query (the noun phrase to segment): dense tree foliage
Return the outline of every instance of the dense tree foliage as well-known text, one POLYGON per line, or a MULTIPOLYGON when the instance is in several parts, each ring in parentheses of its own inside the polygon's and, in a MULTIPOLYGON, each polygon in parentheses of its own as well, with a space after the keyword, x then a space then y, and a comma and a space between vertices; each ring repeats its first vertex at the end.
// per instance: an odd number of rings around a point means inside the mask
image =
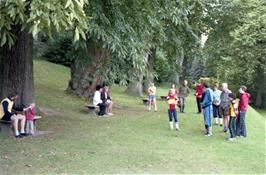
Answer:
MULTIPOLYGON (((71 78, 69 82, 68 91, 81 96, 91 96, 97 84, 105 82, 109 84, 118 83, 128 85, 128 91, 141 96, 150 81, 167 82, 178 82, 183 79, 187 79, 191 82, 205 76, 213 77, 221 82, 225 81, 229 83, 232 90, 236 91, 241 84, 248 85, 257 106, 265 107, 266 91, 265 45, 266 5, 264 0, 154 0, 131 0, 62 0, 46 1, 24 0, 5 0, 0 2, 0 40, 1 48, 0 65, 1 70, 0 81, 1 86, 0 92, 1 96, 11 90, 18 89, 20 94, 24 93, 28 96, 35 96, 22 89, 34 91, 32 71, 32 44, 40 54, 39 43, 44 43, 45 49, 41 51, 50 61, 70 66, 71 70, 71 78), (8 78, 3 76, 9 69, 16 69, 18 65, 12 64, 13 68, 6 66, 14 62, 23 62, 18 72, 28 72, 18 79, 24 80, 28 77, 32 77, 28 80, 6 83, 8 78), (208 37, 206 43, 202 39, 203 34, 208 37), (17 54, 12 56, 15 50, 19 50, 17 54), (32 42, 34 36, 36 42, 32 42), (17 86, 22 83, 25 86, 17 86), (30 84, 30 88, 24 84, 30 84), (23 47, 27 43, 27 48, 23 47)), ((27 102, 33 100, 28 98, 27 102)), ((18 76, 16 72, 13 76, 18 76)))
POLYGON ((234 1, 214 1, 209 3, 208 12, 209 12, 206 18, 208 22, 208 39, 206 45, 205 52, 207 60, 206 61, 207 75, 216 77, 222 81, 227 81, 231 86, 232 90, 236 91, 240 85, 247 85, 252 94, 253 100, 257 106, 266 107, 266 82, 266 70, 266 51, 266 2, 262 0, 252 0, 244 1, 236 0, 234 1))

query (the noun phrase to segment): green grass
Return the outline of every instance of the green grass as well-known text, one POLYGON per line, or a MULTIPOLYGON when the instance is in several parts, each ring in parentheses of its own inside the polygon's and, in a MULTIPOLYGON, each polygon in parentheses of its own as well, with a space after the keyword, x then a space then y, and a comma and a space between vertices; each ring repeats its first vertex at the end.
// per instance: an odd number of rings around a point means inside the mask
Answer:
MULTIPOLYGON (((111 88, 113 98, 116 105, 114 109, 115 116, 111 118, 99 118, 88 115, 84 109, 84 105, 89 103, 85 100, 69 95, 65 92, 70 76, 70 70, 64 67, 43 61, 34 61, 36 96, 38 106, 51 108, 62 114, 50 117, 45 116, 39 121, 38 130, 54 131, 52 135, 25 139, 18 141, 11 137, 0 135, 0 174, 71 174, 106 173, 194 173, 221 173, 262 174, 266 173, 265 168, 265 119, 251 107, 247 114, 247 124, 248 138, 229 142, 225 140, 228 135, 222 132, 222 128, 214 126, 214 137, 203 137, 204 128, 202 115, 197 115, 194 97, 188 97, 186 115, 178 114, 181 132, 170 131, 168 127, 167 106, 165 102, 159 101, 157 113, 147 111, 147 107, 143 105, 140 98, 126 95, 124 87, 115 86, 111 88)), ((168 90, 164 88, 158 88, 158 96, 167 94, 168 90)))

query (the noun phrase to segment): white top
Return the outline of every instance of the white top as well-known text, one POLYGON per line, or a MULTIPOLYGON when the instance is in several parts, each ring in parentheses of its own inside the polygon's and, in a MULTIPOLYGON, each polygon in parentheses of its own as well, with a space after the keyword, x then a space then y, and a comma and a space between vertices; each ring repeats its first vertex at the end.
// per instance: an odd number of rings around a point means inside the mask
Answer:
POLYGON ((99 91, 95 91, 93 99, 93 105, 97 106, 99 103, 102 103, 101 97, 101 93, 99 91))

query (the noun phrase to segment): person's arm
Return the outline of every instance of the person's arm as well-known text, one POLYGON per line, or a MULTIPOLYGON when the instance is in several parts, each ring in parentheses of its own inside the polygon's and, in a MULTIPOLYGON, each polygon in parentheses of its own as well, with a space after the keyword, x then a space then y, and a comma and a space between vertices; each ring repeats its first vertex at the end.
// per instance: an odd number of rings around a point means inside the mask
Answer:
POLYGON ((205 94, 204 99, 202 105, 203 108, 205 108, 211 105, 212 105, 212 99, 211 94, 208 90, 205 94))
POLYGON ((9 115, 13 115, 15 113, 10 113, 8 110, 8 105, 9 105, 7 101, 4 101, 2 104, 4 111, 4 113, 9 115))
POLYGON ((23 108, 21 107, 16 106, 16 104, 14 104, 12 108, 15 112, 16 111, 22 112, 23 110, 23 108))

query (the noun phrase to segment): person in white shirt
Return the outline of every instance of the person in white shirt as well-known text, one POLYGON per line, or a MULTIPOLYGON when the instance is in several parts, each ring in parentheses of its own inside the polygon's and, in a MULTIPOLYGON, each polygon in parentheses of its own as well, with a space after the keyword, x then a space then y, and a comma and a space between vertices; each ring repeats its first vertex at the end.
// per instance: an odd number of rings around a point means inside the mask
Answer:
POLYGON ((105 115, 106 111, 106 105, 101 99, 101 97, 102 87, 98 85, 97 87, 96 85, 96 90, 94 94, 93 100, 93 104, 96 106, 99 106, 100 107, 100 111, 99 111, 98 115, 102 116, 105 115))

